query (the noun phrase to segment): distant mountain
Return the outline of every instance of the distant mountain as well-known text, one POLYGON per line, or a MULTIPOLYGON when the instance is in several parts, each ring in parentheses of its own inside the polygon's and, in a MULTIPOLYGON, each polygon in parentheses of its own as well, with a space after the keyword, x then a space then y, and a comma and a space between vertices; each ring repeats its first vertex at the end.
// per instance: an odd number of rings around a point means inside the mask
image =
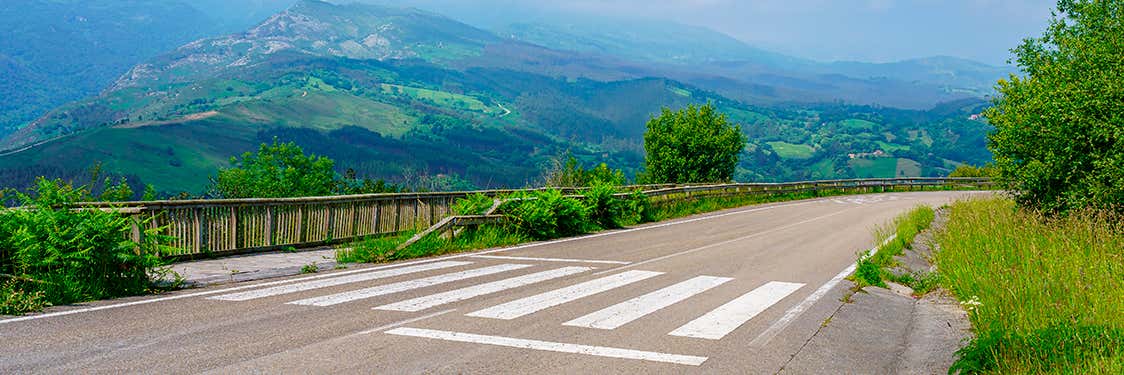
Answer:
POLYGON ((761 95, 743 95, 725 86, 762 85, 774 88, 781 93, 773 102, 796 101, 810 102, 840 100, 861 104, 876 104, 915 108, 927 108, 938 102, 973 96, 982 97, 990 95, 997 80, 1015 71, 1010 67, 997 67, 969 60, 949 57, 933 57, 889 63, 837 62, 825 63, 778 54, 754 47, 727 35, 706 28, 666 22, 586 18, 579 22, 551 20, 515 23, 498 29, 499 35, 556 49, 593 53, 630 60, 645 61, 670 65, 656 68, 665 75, 717 90, 740 99, 761 101, 761 95))
POLYGON ((649 21, 589 17, 582 17, 556 23, 550 21, 514 23, 497 29, 496 33, 502 36, 544 46, 552 49, 576 51, 615 56, 635 60, 677 64, 693 64, 726 61, 739 61, 750 60, 776 66, 797 64, 802 65, 810 62, 756 48, 729 36, 706 28, 679 24, 673 22, 649 21))
POLYGON ((839 62, 826 64, 819 68, 819 72, 844 74, 853 77, 886 78, 908 82, 922 82, 939 85, 954 91, 958 90, 978 96, 990 96, 998 79, 1017 72, 1014 67, 998 67, 971 60, 945 56, 932 57, 889 63, 839 62))
POLYGON ((568 150, 587 163, 604 162, 633 174, 643 162, 642 136, 647 119, 661 108, 711 102, 741 125, 751 140, 736 175, 743 180, 771 181, 818 177, 921 175, 941 174, 960 161, 978 163, 989 158, 982 141, 988 125, 967 119, 984 103, 968 99, 940 113, 838 104, 794 104, 801 95, 885 88, 884 96, 920 91, 919 86, 888 80, 863 80, 841 76, 831 81, 803 81, 775 75, 762 85, 683 68, 682 64, 633 61, 617 56, 556 50, 527 42, 508 39, 430 12, 388 6, 340 5, 304 0, 241 33, 194 41, 133 67, 102 94, 63 105, 0 142, 0 179, 17 186, 33 177, 30 171, 49 171, 66 177, 98 160, 108 172, 134 176, 164 191, 202 192, 209 176, 228 163, 230 157, 274 139, 297 141, 308 150, 337 160, 340 168, 351 168, 359 174, 403 182, 411 176, 443 176, 481 187, 520 186, 533 182, 550 159, 568 150), (868 153, 877 149, 887 151, 883 160, 851 160, 847 153, 868 153), (745 97, 787 104, 765 107, 746 103, 745 97))
POLYGON ((208 34, 208 17, 184 2, 164 0, 5 0, 0 5, 0 28, 4 34, 0 39, 0 71, 4 78, 0 86, 0 136, 54 107, 98 92, 135 64, 181 44, 208 34))

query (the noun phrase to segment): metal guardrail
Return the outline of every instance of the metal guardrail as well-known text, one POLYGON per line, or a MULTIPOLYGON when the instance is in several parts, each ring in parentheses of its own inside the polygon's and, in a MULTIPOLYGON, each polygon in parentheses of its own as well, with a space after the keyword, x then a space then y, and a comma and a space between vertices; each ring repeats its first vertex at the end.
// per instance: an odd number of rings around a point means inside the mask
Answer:
MULTIPOLYGON (((80 204, 81 208, 111 209, 140 218, 151 229, 163 228, 163 233, 176 239, 169 245, 179 250, 168 255, 175 257, 191 257, 209 254, 230 254, 276 250, 291 246, 300 247, 331 244, 374 235, 386 235, 427 228, 452 215, 451 207, 456 200, 475 194, 498 196, 520 191, 532 191, 545 189, 524 189, 520 190, 491 190, 460 192, 377 194, 300 198, 195 200, 133 202, 97 202, 80 204)), ((990 180, 974 178, 892 178, 812 181, 785 183, 743 183, 696 185, 633 185, 625 189, 643 191, 655 205, 685 199, 753 194, 779 194, 826 190, 875 192, 890 189, 908 189, 939 186, 954 188, 991 186, 990 180)), ((577 194, 583 189, 561 188, 564 194, 577 194)), ((134 228, 134 239, 142 235, 142 228, 134 228)))

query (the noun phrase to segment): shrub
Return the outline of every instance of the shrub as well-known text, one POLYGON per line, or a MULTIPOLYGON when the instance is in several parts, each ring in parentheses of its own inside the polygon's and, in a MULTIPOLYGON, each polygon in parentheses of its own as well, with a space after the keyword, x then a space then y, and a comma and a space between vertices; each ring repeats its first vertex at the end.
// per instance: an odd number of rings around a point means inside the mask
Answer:
POLYGON ((134 225, 144 228, 146 224, 113 212, 92 209, 80 210, 72 209, 73 203, 92 200, 89 191, 84 187, 75 188, 59 180, 52 181, 40 178, 32 195, 13 193, 24 207, 0 211, 0 272, 3 284, 0 291, 5 313, 21 313, 46 306, 145 293, 153 286, 149 275, 161 276, 163 263, 159 257, 169 238, 158 234, 158 230, 147 230, 140 244, 129 239, 134 225))
POLYGON ((520 200, 514 201, 505 206, 506 212, 511 218, 512 224, 516 230, 532 238, 542 240, 562 237, 585 233, 592 229, 589 217, 589 211, 585 204, 575 199, 565 197, 556 189, 528 194, 520 200))
POLYGON ((978 167, 968 164, 961 164, 949 174, 949 177, 963 177, 986 178, 993 178, 998 176, 998 172, 993 165, 986 165, 978 167))
POLYGON ((606 229, 610 229, 621 228, 625 223, 627 219, 629 208, 630 208, 626 201, 614 196, 617 192, 617 189, 610 185, 604 184, 598 184, 584 191, 584 198, 583 202, 586 206, 589 212, 589 216, 592 222, 601 228, 606 229))
POLYGON ((452 211, 458 215, 481 215, 486 213, 494 204, 494 199, 486 195, 479 193, 470 195, 455 202, 452 207, 452 211))

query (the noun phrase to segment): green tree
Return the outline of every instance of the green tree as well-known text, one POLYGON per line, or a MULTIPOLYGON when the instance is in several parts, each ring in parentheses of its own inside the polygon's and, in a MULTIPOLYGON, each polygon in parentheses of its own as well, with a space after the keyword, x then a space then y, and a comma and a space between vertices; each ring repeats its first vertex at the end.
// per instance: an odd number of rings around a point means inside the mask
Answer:
POLYGON ((256 154, 247 152, 240 159, 236 157, 230 160, 234 167, 220 170, 217 177, 212 182, 215 193, 224 198, 263 198, 321 196, 330 195, 335 191, 338 185, 337 177, 333 169, 334 161, 328 158, 314 155, 306 156, 301 148, 294 143, 284 143, 274 140, 272 144, 262 144, 256 154))
POLYGON ((1022 205, 1055 212, 1087 207, 1124 209, 1124 61, 1124 2, 1103 0, 1061 0, 1054 17, 1042 38, 1029 38, 1012 51, 1026 76, 999 81, 998 88, 1000 94, 985 115, 996 129, 989 137, 989 146, 993 151, 1002 182, 1022 205))
POLYGON ((692 105, 676 112, 664 107, 660 116, 651 118, 647 124, 647 130, 644 136, 644 145, 646 154, 644 181, 650 183, 686 183, 731 181, 740 153, 744 147, 746 139, 739 126, 730 124, 724 114, 719 113, 713 105, 709 103, 700 107, 692 105))

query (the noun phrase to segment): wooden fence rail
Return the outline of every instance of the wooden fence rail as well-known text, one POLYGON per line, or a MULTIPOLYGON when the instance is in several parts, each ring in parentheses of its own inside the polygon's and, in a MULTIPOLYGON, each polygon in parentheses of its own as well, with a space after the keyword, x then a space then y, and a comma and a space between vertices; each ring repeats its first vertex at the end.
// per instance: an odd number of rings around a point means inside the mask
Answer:
MULTIPOLYGON (((98 202, 81 204, 82 208, 113 209, 143 219, 151 229, 164 228, 162 233, 176 238, 170 245, 178 250, 168 255, 179 258, 211 254, 231 254, 275 250, 291 246, 302 247, 331 244, 368 236, 393 234, 430 227, 452 214, 451 208, 456 201, 473 194, 497 196, 523 190, 487 190, 463 192, 378 194, 299 198, 196 200, 135 202, 98 202)), ((813 181, 785 183, 742 183, 686 186, 680 185, 639 185, 626 188, 644 191, 655 204, 702 196, 728 196, 750 194, 776 194, 823 190, 864 191, 941 186, 954 187, 988 187, 991 181, 985 179, 963 178, 896 178, 813 181)), ((581 189, 563 188, 565 194, 578 194, 581 189)), ((133 236, 139 238, 142 231, 138 227, 133 236)))

